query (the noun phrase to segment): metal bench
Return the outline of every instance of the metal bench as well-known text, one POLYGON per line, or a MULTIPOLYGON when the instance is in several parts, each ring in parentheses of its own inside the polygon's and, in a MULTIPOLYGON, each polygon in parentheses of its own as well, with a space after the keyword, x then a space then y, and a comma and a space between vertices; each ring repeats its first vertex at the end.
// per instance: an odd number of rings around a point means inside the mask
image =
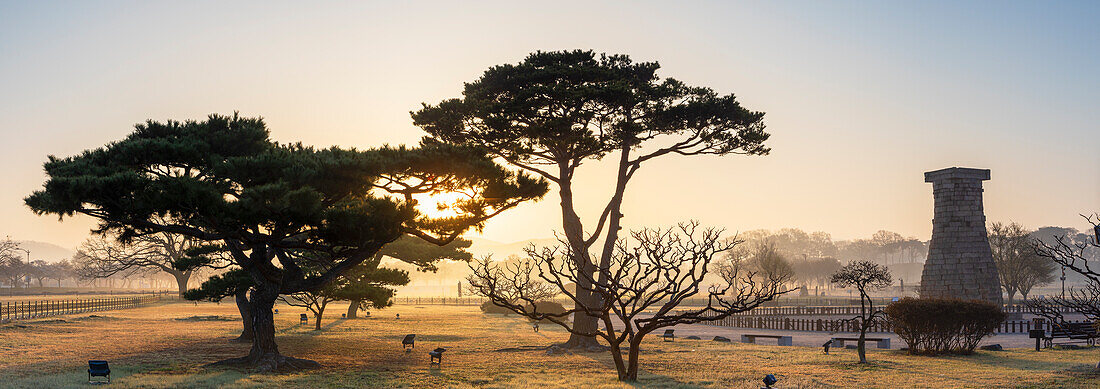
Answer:
POLYGON ((658 336, 662 338, 663 338, 664 341, 669 342, 674 341, 675 337, 673 329, 666 329, 664 333, 664 334, 658 336))
POLYGON ((1090 346, 1095 346, 1097 337, 1100 337, 1095 324, 1090 322, 1070 323, 1065 322, 1061 323, 1051 323, 1051 328, 1044 338, 1046 348, 1053 347, 1055 339, 1069 339, 1058 344, 1081 343, 1085 343, 1090 346))
MULTIPOLYGON (((891 341, 890 338, 865 338, 865 341, 877 343, 876 347, 882 349, 889 349, 891 345, 891 341)), ((859 338, 857 337, 834 337, 830 339, 833 341, 833 346, 839 348, 844 347, 844 342, 847 341, 858 342, 859 338)))
POLYGON ((437 364, 441 365, 442 361, 442 355, 447 349, 441 347, 429 352, 430 360, 430 364, 437 364))
POLYGON ((408 334, 403 338, 402 343, 403 348, 408 352, 414 348, 414 344, 415 334, 408 334))
POLYGON ((89 360, 88 379, 89 384, 98 383, 111 383, 109 363, 107 361, 101 360, 89 360), (105 377, 107 381, 92 381, 92 377, 105 377))
POLYGON ((776 339, 779 346, 793 346, 793 340, 791 336, 775 335, 766 335, 746 334, 742 334, 741 337, 741 343, 755 343, 756 338, 772 338, 776 339))

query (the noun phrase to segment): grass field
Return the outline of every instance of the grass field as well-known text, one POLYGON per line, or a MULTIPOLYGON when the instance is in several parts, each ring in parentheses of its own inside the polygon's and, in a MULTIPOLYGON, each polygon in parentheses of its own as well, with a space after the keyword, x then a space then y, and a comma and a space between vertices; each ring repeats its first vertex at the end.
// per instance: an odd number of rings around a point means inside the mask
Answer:
MULTIPOLYGON (((375 312, 373 319, 339 320, 345 306, 333 306, 321 332, 297 323, 300 309, 283 306, 276 317, 280 349, 286 355, 318 360, 325 368, 296 374, 266 375, 204 366, 209 362, 245 354, 250 346, 226 341, 240 333, 234 305, 171 303, 142 308, 10 323, 0 327, 0 387, 33 388, 85 387, 87 359, 108 359, 111 363, 115 387, 310 387, 589 387, 632 388, 616 381, 610 356, 598 353, 548 355, 542 350, 514 351, 525 346, 542 346, 568 338, 564 331, 545 325, 535 334, 524 319, 480 314, 476 307, 426 306, 398 306, 375 312), (429 367, 427 350, 447 346, 443 367, 429 367), (402 352, 399 339, 407 333, 418 333, 416 349, 410 353, 402 352), (201 315, 221 315, 225 321, 178 320, 201 315)), ((715 387, 757 388, 764 374, 777 374, 780 388, 876 387, 880 388, 1019 387, 1100 387, 1100 375, 1092 371, 1100 356, 1100 349, 1033 351, 1021 349, 953 357, 912 357, 895 350, 869 351, 870 365, 857 365, 854 350, 840 350, 826 357, 819 349, 685 340, 665 343, 654 337, 644 344, 638 386, 670 388, 715 387)))

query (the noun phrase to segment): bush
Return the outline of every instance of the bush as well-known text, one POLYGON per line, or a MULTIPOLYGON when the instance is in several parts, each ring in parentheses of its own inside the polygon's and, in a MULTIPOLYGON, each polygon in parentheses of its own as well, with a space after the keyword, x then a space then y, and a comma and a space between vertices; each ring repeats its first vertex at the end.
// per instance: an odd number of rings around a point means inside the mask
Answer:
MULTIPOLYGON (((535 304, 538 313, 543 314, 562 314, 566 312, 566 310, 561 303, 550 301, 540 301, 535 304)), ((492 302, 486 301, 480 307, 483 313, 494 314, 515 314, 515 312, 507 308, 501 307, 494 304, 492 302)), ((528 305, 527 311, 531 312, 532 308, 528 305)))
MULTIPOLYGON (((537 312, 541 314, 562 314, 566 312, 566 310, 562 304, 552 301, 541 301, 536 303, 537 312)), ((547 320, 543 320, 543 322, 547 320)))
POLYGON ((485 313, 492 314, 513 314, 516 313, 510 310, 510 309, 498 306, 489 301, 487 301, 480 305, 480 309, 485 313))
POLYGON ((999 306, 986 301, 931 298, 904 298, 888 305, 885 309, 888 321, 900 338, 907 343, 909 354, 923 354, 934 355, 944 353, 971 354, 983 337, 993 334, 999 325, 1004 322, 1006 315, 999 306))

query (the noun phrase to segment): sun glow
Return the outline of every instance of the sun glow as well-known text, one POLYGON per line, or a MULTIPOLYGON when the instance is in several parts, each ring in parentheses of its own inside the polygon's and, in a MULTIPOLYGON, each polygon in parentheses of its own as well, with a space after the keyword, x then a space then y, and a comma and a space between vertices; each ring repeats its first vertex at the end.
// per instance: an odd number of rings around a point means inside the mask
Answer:
POLYGON ((423 215, 430 218, 444 218, 458 216, 461 212, 453 205, 458 201, 468 198, 468 195, 460 192, 447 192, 434 194, 413 196, 417 202, 416 209, 423 215))

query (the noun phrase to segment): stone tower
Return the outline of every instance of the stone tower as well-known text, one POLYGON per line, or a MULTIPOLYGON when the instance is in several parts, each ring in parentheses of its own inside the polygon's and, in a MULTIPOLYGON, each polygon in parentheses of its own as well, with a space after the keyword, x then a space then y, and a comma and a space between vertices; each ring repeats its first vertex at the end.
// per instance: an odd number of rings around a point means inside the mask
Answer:
POLYGON ((925 173, 925 182, 933 183, 934 207, 933 229, 926 262, 923 268, 920 290, 921 297, 944 297, 987 300, 1001 306, 1002 298, 998 274, 987 237, 982 194, 982 181, 990 179, 990 170, 952 167, 925 173))

